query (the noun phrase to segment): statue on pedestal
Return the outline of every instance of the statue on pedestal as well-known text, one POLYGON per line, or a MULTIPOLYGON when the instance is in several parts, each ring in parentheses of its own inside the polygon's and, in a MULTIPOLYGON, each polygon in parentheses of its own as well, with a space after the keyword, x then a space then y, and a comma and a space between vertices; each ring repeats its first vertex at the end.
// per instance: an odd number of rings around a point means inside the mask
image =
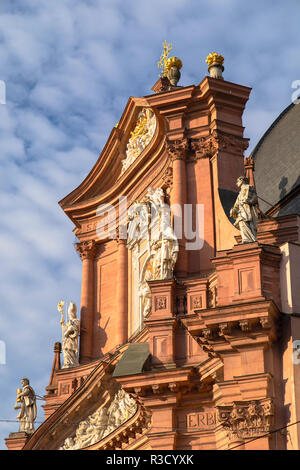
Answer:
POLYGON ((158 224, 158 231, 152 242, 152 249, 155 253, 154 262, 154 279, 172 279, 173 275, 174 267, 176 263, 178 255, 179 247, 177 238, 171 225, 170 208, 164 201, 164 194, 163 189, 159 188, 151 194, 153 203, 155 204, 158 215, 157 226, 158 224))
POLYGON ((242 243, 250 243, 256 241, 257 237, 258 211, 258 199, 255 188, 256 187, 249 185, 248 178, 241 176, 237 179, 237 186, 241 189, 233 207, 230 212, 230 216, 235 219, 234 225, 241 231, 242 243))
POLYGON ((37 415, 36 398, 35 392, 30 385, 30 381, 26 378, 22 378, 21 382, 23 389, 17 389, 17 396, 16 403, 14 407, 16 409, 21 409, 17 417, 20 423, 20 432, 25 432, 28 434, 32 434, 34 431, 34 421, 37 415))
POLYGON ((80 320, 76 317, 77 308, 75 303, 70 302, 68 310, 68 320, 64 323, 63 312, 63 308, 64 302, 61 301, 58 305, 58 309, 61 313, 61 319, 60 323, 62 327, 62 334, 63 340, 62 344, 63 358, 64 360, 62 368, 66 368, 75 367, 79 365, 78 358, 78 340, 80 329, 80 320))

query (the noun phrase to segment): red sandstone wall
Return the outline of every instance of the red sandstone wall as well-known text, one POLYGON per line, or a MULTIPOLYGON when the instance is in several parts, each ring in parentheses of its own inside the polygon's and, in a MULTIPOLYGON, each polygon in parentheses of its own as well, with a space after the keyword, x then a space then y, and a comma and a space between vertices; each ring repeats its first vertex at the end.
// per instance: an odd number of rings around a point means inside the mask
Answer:
POLYGON ((101 356, 120 343, 119 338, 119 333, 116 327, 116 320, 115 316, 117 311, 117 264, 118 246, 115 240, 103 244, 100 256, 95 262, 95 284, 96 298, 94 315, 93 340, 93 354, 94 358, 101 356))

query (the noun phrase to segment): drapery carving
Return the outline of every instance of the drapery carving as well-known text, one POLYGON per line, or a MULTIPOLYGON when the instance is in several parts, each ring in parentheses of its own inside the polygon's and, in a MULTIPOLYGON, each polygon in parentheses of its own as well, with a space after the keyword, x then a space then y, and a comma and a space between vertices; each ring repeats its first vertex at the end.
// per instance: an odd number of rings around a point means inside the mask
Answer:
POLYGON ((123 424, 133 416, 137 410, 137 404, 134 399, 129 396, 123 389, 119 389, 114 395, 113 399, 107 407, 100 407, 86 419, 80 422, 73 436, 66 438, 59 450, 76 450, 85 448, 98 442, 123 424))
POLYGON ((149 188, 147 194, 141 201, 137 201, 133 203, 129 210, 129 222, 127 246, 132 253, 132 263, 135 280, 135 296, 138 296, 138 304, 137 308, 140 316, 140 322, 144 318, 148 316, 151 310, 151 292, 147 281, 162 279, 172 279, 174 267, 177 260, 179 247, 177 238, 171 225, 170 214, 170 208, 165 202, 165 196, 162 188, 153 189, 149 188))

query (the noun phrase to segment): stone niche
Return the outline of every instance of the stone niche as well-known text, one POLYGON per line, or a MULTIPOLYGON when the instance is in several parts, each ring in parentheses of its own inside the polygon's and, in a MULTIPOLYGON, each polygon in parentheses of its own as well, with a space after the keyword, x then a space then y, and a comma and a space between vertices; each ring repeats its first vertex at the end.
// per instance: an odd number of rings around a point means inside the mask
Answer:
POLYGON ((141 329, 153 309, 162 312, 169 308, 165 296, 158 296, 153 300, 149 284, 152 280, 169 280, 173 278, 173 271, 177 258, 179 248, 177 239, 171 225, 170 207, 164 202, 165 196, 162 188, 148 188, 147 194, 140 200, 133 203, 130 207, 128 213, 129 222, 128 229, 127 247, 129 252, 128 275, 128 295, 129 337, 141 329))

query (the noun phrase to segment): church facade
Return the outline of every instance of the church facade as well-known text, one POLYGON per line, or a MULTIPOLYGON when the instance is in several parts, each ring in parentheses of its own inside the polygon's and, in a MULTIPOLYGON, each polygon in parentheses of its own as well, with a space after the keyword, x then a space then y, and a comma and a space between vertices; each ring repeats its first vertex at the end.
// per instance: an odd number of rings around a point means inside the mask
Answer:
MULTIPOLYGON (((279 216, 275 209, 266 215, 259 211, 255 238, 247 242, 231 211, 240 192, 235 182, 243 175, 254 192, 259 151, 245 159, 248 140, 244 135, 242 117, 251 89, 223 79, 221 55, 209 62, 209 74, 197 85, 178 87, 180 60, 173 57, 166 74, 157 81, 150 94, 141 98, 130 97, 117 126, 113 128, 97 162, 84 181, 59 203, 74 225, 74 232, 78 240, 76 248, 82 260, 79 363, 64 367, 61 361, 62 344, 55 343, 53 365, 45 397, 45 421, 32 434, 12 433, 6 441, 9 449, 167 450, 300 449, 300 424, 292 424, 300 419, 300 362, 297 351, 300 340, 300 294, 296 284, 300 274, 300 215, 291 211, 279 216)), ((261 186, 264 169, 257 175, 261 186)))

